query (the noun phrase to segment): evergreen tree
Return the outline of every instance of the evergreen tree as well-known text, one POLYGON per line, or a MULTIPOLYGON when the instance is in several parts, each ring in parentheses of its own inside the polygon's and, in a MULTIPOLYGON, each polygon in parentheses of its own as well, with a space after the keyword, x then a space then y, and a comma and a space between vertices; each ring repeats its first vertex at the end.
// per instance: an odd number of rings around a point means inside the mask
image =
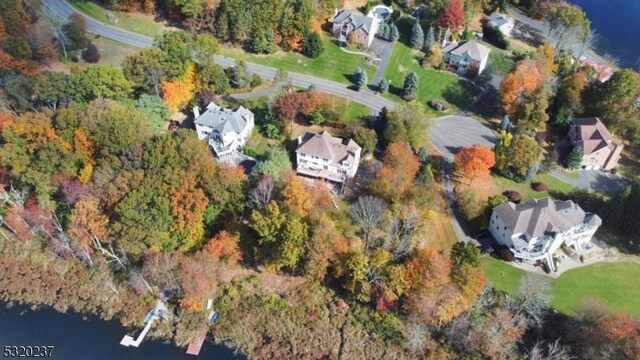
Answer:
POLYGON ((568 155, 566 161, 566 167, 570 169, 575 170, 579 168, 582 162, 583 157, 584 153, 582 148, 578 146, 574 146, 570 153, 568 155))
POLYGON ((430 51, 436 43, 435 40, 435 35, 433 27, 434 26, 430 26, 425 37, 423 46, 425 50, 425 51, 430 52, 430 51))
POLYGON ((419 151, 418 152, 418 157, 420 161, 422 164, 426 164, 428 160, 428 153, 425 147, 420 147, 419 151))
POLYGON ((408 101, 414 100, 417 96, 419 87, 419 77, 415 72, 411 72, 406 76, 403 88, 403 98, 408 101))
POLYGON ((385 40, 389 40, 390 30, 390 26, 388 22, 382 22, 380 25, 380 26, 377 31, 376 36, 385 40))
POLYGON ((313 58, 317 57, 324 51, 324 47, 320 36, 318 33, 309 31, 305 34, 302 45, 302 53, 307 56, 313 58))
POLYGON ((392 42, 394 42, 398 40, 400 36, 399 30, 395 24, 391 24, 389 28, 389 40, 392 42))
POLYGON ((387 92, 389 88, 389 84, 387 80, 384 78, 382 78, 379 83, 377 88, 378 92, 383 94, 387 92))
POLYGON ((275 37, 272 29, 268 29, 264 31, 260 31, 256 33, 250 43, 251 52, 260 53, 269 54, 275 52, 276 49, 275 44, 275 37))
POLYGON ((251 81, 251 77, 248 73, 247 66, 244 61, 240 61, 232 68, 231 73, 231 85, 235 88, 243 88, 249 86, 251 81))
POLYGON ((424 33, 421 26, 419 21, 414 21, 411 29, 410 38, 410 46, 415 49, 420 49, 423 47, 424 43, 424 33))
POLYGON ((355 70, 353 77, 353 80, 355 84, 358 89, 359 90, 366 86, 368 82, 368 78, 366 72, 364 71, 359 67, 355 70))

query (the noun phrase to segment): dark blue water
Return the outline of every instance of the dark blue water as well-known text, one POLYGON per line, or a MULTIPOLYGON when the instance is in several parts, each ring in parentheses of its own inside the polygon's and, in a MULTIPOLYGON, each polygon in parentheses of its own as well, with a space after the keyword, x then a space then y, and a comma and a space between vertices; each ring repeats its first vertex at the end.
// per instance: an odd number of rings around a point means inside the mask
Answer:
POLYGON ((640 0, 571 0, 569 1, 581 7, 592 22, 592 28, 600 35, 600 39, 596 46, 596 52, 609 54, 618 60, 619 65, 622 67, 634 68, 636 71, 640 71, 640 0))
POLYGON ((229 349, 206 342, 198 358, 185 354, 186 349, 158 341, 144 340, 139 348, 127 348, 118 344, 127 331, 117 321, 104 321, 94 316, 85 316, 75 313, 62 314, 48 308, 32 311, 24 306, 16 306, 8 308, 0 302, 0 359, 5 345, 53 345, 52 359, 74 360, 131 359, 165 359, 169 360, 178 359, 217 359, 224 360, 239 359, 229 349))

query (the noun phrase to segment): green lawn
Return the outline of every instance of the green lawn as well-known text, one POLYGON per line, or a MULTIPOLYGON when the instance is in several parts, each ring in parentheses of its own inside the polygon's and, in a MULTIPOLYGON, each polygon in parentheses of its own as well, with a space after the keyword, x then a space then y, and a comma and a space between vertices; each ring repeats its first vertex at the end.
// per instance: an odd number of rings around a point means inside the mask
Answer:
POLYGON ((127 30, 152 37, 156 37, 168 28, 164 25, 155 21, 152 15, 148 15, 134 12, 130 13, 118 11, 113 11, 114 16, 117 18, 118 22, 116 23, 109 20, 105 8, 90 0, 68 0, 76 9, 97 20, 109 25, 127 30))
POLYGON ((342 118, 342 122, 346 125, 352 124, 352 123, 361 118, 365 118, 371 115, 371 109, 364 105, 359 103, 353 102, 349 102, 345 111, 342 118))
MULTIPOLYGON (((551 279, 553 297, 551 306, 564 313, 572 314, 580 308, 585 300, 592 298, 602 302, 615 311, 621 311, 640 316, 640 289, 637 285, 637 280, 640 276, 640 264, 634 263, 601 263, 571 270, 563 274, 557 279, 551 279)), ((488 277, 497 289, 516 294, 520 278, 525 272, 508 265, 501 261, 491 257, 484 257, 482 261, 488 277)))
POLYGON ((236 59, 260 64, 291 72, 296 72, 303 73, 346 84, 351 84, 350 77, 358 66, 367 72, 370 81, 375 73, 375 67, 367 63, 363 56, 344 52, 327 37, 323 35, 324 51, 318 58, 309 58, 301 54, 293 52, 285 52, 279 51, 274 54, 265 55, 261 55, 249 53, 240 48, 223 47, 220 54, 226 56, 236 59))
POLYGON ((498 74, 505 74, 511 71, 515 67, 515 62, 511 54, 507 51, 492 47, 489 57, 489 64, 494 72, 498 74))
MULTIPOLYGON (((538 192, 533 190, 530 183, 526 182, 519 183, 501 176, 492 175, 493 178, 497 186, 504 191, 507 190, 516 190, 522 193, 523 201, 527 201, 533 198, 539 198, 548 196, 548 192, 538 192)), ((537 174, 533 182, 541 182, 547 185, 550 191, 555 191, 565 193, 570 192, 573 188, 573 186, 555 178, 548 174, 537 174)))
MULTIPOLYGON (((470 98, 475 92, 474 88, 465 81, 459 79, 456 75, 449 72, 423 68, 418 61, 424 54, 421 52, 410 48, 402 42, 397 42, 395 46, 390 60, 385 72, 385 76, 390 82, 390 93, 385 95, 389 98, 395 101, 402 101, 401 96, 402 89, 406 75, 413 70, 419 76, 420 84, 417 101, 426 106, 427 102, 432 99, 436 99, 443 100, 450 105, 447 113, 453 113, 464 107, 468 104, 470 98)), ((442 116, 442 113, 438 113, 427 106, 429 113, 438 116, 442 116)))

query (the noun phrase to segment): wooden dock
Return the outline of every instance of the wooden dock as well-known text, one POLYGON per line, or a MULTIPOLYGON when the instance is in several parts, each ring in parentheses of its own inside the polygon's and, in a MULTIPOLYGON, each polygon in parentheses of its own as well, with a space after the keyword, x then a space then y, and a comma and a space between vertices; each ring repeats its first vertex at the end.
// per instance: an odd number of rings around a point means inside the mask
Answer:
POLYGON ((197 341, 189 344, 186 353, 190 355, 199 355, 200 352, 208 331, 208 326, 203 329, 202 330, 199 337, 197 341))

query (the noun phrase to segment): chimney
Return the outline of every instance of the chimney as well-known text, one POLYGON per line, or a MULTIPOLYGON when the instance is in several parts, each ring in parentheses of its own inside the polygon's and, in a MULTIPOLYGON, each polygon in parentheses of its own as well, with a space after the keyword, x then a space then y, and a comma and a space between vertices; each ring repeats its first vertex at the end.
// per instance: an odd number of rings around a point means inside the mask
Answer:
POLYGON ((194 120, 195 119, 196 119, 200 117, 200 112, 198 107, 197 105, 193 107, 194 120))

